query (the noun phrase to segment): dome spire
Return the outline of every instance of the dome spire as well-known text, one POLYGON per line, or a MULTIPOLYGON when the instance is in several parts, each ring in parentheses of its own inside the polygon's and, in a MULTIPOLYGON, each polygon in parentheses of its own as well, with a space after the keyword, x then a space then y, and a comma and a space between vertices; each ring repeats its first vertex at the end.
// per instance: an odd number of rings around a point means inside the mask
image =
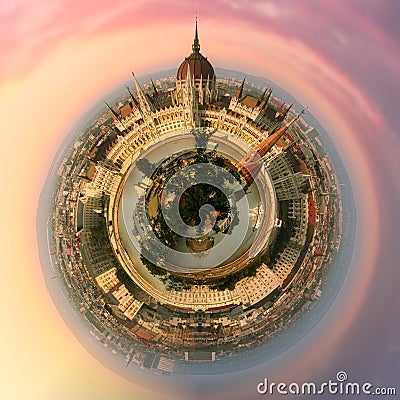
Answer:
POLYGON ((195 34, 194 41, 192 47, 193 54, 194 53, 200 53, 200 45, 198 37, 198 29, 197 16, 197 12, 196 15, 195 30, 195 34))

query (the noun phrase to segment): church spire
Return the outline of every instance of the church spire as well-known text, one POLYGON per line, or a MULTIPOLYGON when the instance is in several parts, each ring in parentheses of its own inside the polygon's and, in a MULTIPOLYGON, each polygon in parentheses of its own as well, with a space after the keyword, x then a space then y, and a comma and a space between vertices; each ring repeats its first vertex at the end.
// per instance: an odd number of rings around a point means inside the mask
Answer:
POLYGON ((189 115, 191 127, 198 127, 200 123, 199 119, 198 108, 198 102, 195 84, 194 79, 191 74, 190 65, 188 65, 187 69, 186 84, 184 92, 183 101, 185 105, 189 110, 189 115))
POLYGON ((195 30, 195 34, 194 41, 192 47, 192 48, 193 53, 199 54, 200 52, 200 45, 198 37, 198 28, 197 17, 197 13, 196 15, 195 30))
POLYGON ((262 142, 253 148, 259 153, 260 157, 264 157, 281 138, 292 124, 300 118, 300 116, 304 111, 304 110, 301 112, 294 118, 289 122, 284 125, 278 130, 269 136, 262 142))
POLYGON ((104 104, 105 103, 107 107, 111 112, 115 118, 115 119, 119 120, 120 118, 120 117, 112 107, 104 100, 104 104))
POLYGON ((276 132, 267 137, 263 142, 257 145, 248 153, 244 157, 239 164, 239 168, 246 183, 242 190, 235 192, 235 197, 237 201, 241 199, 245 194, 253 182, 255 178, 259 172, 261 168, 262 162, 258 157, 264 157, 272 148, 279 140, 293 123, 298 120, 300 116, 304 111, 300 112, 294 119, 287 123, 276 132))
POLYGON ((287 117, 286 116, 288 115, 288 113, 292 107, 293 105, 293 103, 291 103, 288 108, 287 107, 282 115, 283 119, 287 117))
POLYGON ((150 79, 153 90, 153 93, 151 97, 153 104, 156 108, 157 109, 161 108, 160 107, 160 98, 159 93, 156 87, 156 86, 153 81, 151 77, 150 79))
POLYGON ((152 106, 136 78, 136 77, 132 71, 132 74, 136 89, 138 101, 140 105, 140 107, 145 115, 148 116, 151 114, 152 110, 152 106))
POLYGON ((128 86, 126 86, 126 88, 131 97, 133 104, 133 106, 134 104, 139 111, 140 111, 140 106, 137 100, 134 96, 130 90, 128 86))
POLYGON ((154 94, 154 95, 158 96, 158 91, 151 77, 150 79, 152 86, 154 94))
POLYGON ((264 90, 260 97, 259 96, 259 100, 261 103, 264 99, 269 89, 268 85, 264 90))

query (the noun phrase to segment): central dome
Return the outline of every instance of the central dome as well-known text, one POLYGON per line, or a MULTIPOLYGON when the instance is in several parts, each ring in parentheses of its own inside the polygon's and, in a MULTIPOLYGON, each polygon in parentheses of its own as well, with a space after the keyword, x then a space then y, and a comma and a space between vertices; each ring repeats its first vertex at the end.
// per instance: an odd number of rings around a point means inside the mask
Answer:
POLYGON ((189 67, 189 72, 191 77, 195 79, 200 79, 201 77, 205 79, 209 78, 211 80, 215 77, 214 70, 210 62, 200 52, 200 46, 198 37, 197 24, 196 20, 195 38, 192 47, 192 54, 183 61, 179 67, 177 73, 177 80, 186 80, 189 67))

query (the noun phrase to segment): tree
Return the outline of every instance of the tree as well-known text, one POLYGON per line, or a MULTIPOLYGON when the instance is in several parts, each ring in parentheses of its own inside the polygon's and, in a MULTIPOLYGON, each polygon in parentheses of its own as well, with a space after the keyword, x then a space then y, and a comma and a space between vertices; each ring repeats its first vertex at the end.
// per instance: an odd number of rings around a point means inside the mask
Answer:
POLYGON ((142 255, 141 255, 140 259, 141 261, 146 267, 153 276, 163 276, 167 275, 167 271, 148 260, 147 258, 142 255))

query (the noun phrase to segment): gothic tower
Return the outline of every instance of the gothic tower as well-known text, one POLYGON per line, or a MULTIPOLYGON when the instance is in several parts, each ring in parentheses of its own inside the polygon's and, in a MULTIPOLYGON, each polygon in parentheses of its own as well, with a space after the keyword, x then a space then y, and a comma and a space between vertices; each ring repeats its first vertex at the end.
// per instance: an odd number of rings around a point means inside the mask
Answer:
POLYGON ((189 100, 184 98, 190 91, 187 86, 192 85, 195 92, 197 102, 200 106, 203 105, 212 103, 216 101, 216 77, 212 65, 200 52, 200 44, 198 34, 197 18, 196 20, 195 35, 192 47, 192 52, 190 56, 185 58, 185 59, 178 68, 176 80, 176 85, 175 100, 177 104, 187 104, 189 100), (188 75, 192 81, 188 83, 188 75))

